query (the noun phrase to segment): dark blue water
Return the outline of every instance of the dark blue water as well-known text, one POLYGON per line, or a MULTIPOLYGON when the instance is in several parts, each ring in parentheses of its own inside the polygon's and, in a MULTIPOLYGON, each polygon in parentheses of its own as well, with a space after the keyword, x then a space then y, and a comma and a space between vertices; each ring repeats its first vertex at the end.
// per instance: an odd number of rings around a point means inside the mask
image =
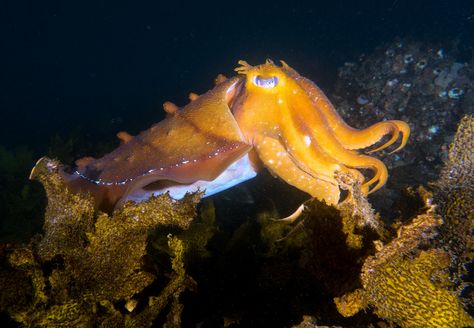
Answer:
MULTIPOLYGON (((426 184, 430 175, 436 177, 442 163, 432 156, 448 149, 449 133, 454 134, 459 117, 473 110, 474 0, 388 1, 293 1, 220 2, 214 7, 203 1, 82 1, 76 0, 19 1, 0 4, 0 255, 7 243, 25 244, 42 229, 46 199, 40 183, 28 181, 28 174, 36 159, 46 154, 69 164, 75 159, 88 155, 100 155, 117 145, 116 132, 125 130, 133 135, 164 118, 163 101, 173 101, 179 106, 186 105, 189 92, 202 93, 210 89, 217 74, 232 75, 238 60, 243 59, 254 65, 262 63, 268 58, 285 61, 303 75, 317 83, 329 96, 351 94, 354 101, 370 94, 364 89, 376 74, 369 68, 365 70, 361 54, 373 54, 376 47, 390 43, 388 48, 421 56, 429 45, 431 59, 439 48, 448 56, 442 60, 438 57, 429 71, 445 69, 461 63, 465 69, 445 91, 457 89, 466 93, 462 98, 441 100, 433 90, 424 92, 419 108, 431 101, 433 111, 416 112, 394 107, 397 120, 405 115, 414 127, 411 142, 399 157, 391 156, 390 184, 370 199, 383 218, 410 217, 413 204, 404 205, 402 192, 408 181, 411 185, 426 184), (346 62, 357 63, 345 68, 359 66, 362 86, 350 83, 354 77, 347 68, 337 91, 338 70, 346 62), (403 40, 406 48, 396 47, 394 40, 403 40)), ((185 297, 185 326, 213 326, 213 322, 224 322, 224 314, 240 319, 240 315, 252 323, 264 321, 288 326, 305 314, 323 313, 327 321, 336 314, 328 287, 316 281, 291 256, 281 264, 262 261, 258 221, 253 220, 254 212, 277 211, 283 218, 309 197, 301 193, 289 196, 286 185, 267 174, 260 179, 218 195, 215 204, 220 232, 207 246, 214 257, 189 267, 200 288, 185 297), (288 274, 288 263, 298 270, 288 274), (263 268, 273 268, 269 276, 263 268), (239 241, 245 246, 233 248, 239 241), (287 273, 293 280, 285 281, 287 273)), ((370 119, 383 120, 362 108, 362 126, 367 126, 370 119)), ((391 80, 390 64, 388 70, 378 75, 391 80)), ((405 75, 414 80, 420 77, 411 70, 405 75)), ((0 321, 10 319, 6 312, 0 312, 0 321)), ((371 320, 368 310, 361 320, 371 320)), ((351 114, 349 101, 344 107, 351 114)), ((45 278, 51 268, 43 269, 45 278)), ((347 97, 339 97, 338 104, 347 97)))
POLYGON ((164 116, 161 105, 167 99, 183 106, 190 91, 201 93, 212 87, 212 80, 219 73, 231 74, 239 58, 254 64, 261 63, 265 58, 282 59, 329 91, 336 77, 338 67, 381 44, 393 40, 396 36, 436 42, 450 42, 457 39, 462 56, 472 56, 474 33, 474 1, 395 1, 311 1, 307 3, 293 4, 273 2, 229 3, 209 7, 202 2, 184 3, 176 0, 162 5, 156 1, 127 2, 123 1, 85 3, 81 1, 20 1, 3 4, 0 13, 0 109, 1 113, 0 144, 9 148, 19 145, 27 145, 39 155, 45 152, 55 134, 67 138, 74 129, 89 142, 113 139, 116 131, 127 130, 133 133, 144 129, 164 116))

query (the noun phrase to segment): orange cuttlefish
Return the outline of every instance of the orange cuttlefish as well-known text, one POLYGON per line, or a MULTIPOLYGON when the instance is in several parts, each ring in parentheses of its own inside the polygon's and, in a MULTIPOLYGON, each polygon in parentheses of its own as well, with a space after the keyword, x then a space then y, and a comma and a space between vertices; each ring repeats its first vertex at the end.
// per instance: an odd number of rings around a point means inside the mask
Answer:
POLYGON ((182 108, 168 102, 163 105, 168 117, 135 137, 121 131, 118 136, 122 143, 117 149, 99 159, 85 158, 76 161, 77 168, 71 169, 61 167, 60 172, 73 192, 86 191, 94 195, 98 208, 110 210, 127 200, 139 201, 167 191, 174 198, 181 198, 187 192, 203 190, 205 197, 254 177, 261 167, 266 167, 273 175, 319 199, 335 205, 340 201, 340 190, 336 175, 340 173, 349 174, 360 182, 363 193, 368 194, 382 187, 387 182, 388 172, 383 162, 359 151, 380 141, 384 136, 389 135, 389 140, 369 153, 384 149, 395 143, 401 135, 401 143, 394 151, 404 147, 411 132, 406 122, 396 120, 383 121, 361 130, 355 129, 347 125, 321 90, 310 80, 301 76, 284 62, 279 66, 268 60, 263 65, 253 66, 244 61, 239 61, 238 76, 228 78, 221 75, 216 79, 216 87, 201 95, 190 94, 190 103, 182 108), (357 169, 367 169, 373 172, 371 178, 367 178, 357 169))

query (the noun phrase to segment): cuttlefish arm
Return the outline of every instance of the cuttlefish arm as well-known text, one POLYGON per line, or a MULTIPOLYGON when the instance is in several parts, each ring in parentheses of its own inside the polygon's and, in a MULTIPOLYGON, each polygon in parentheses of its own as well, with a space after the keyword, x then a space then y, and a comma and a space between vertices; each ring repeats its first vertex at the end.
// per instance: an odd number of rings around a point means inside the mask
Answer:
POLYGON ((375 191, 384 185, 388 177, 387 167, 380 160, 359 152, 364 148, 374 145, 388 134, 389 140, 371 152, 386 148, 394 143, 401 137, 401 144, 396 150, 405 146, 410 132, 409 126, 405 122, 393 120, 380 122, 362 130, 354 129, 345 123, 319 88, 285 64, 280 67, 270 61, 255 67, 241 60, 240 65, 236 70, 240 75, 230 79, 220 76, 216 79, 217 86, 203 95, 189 94, 191 102, 182 109, 171 103, 165 103, 166 119, 136 136, 121 131, 118 136, 122 143, 117 149, 101 158, 84 158, 77 161, 75 169, 69 170, 65 168, 60 171, 71 190, 89 192, 95 197, 97 206, 108 211, 127 199, 140 200, 173 187, 176 192, 195 190, 190 188, 209 188, 216 192, 254 176, 257 164, 266 167, 276 176, 317 198, 336 205, 340 197, 338 173, 348 174, 361 184, 362 190, 365 194, 375 191), (370 169, 374 175, 367 179, 358 169, 370 169))
POLYGON ((292 78, 306 93, 313 104, 313 108, 319 111, 324 117, 327 123, 334 133, 339 142, 347 149, 360 149, 368 147, 380 141, 384 136, 389 135, 390 139, 378 148, 369 151, 368 153, 375 152, 386 148, 398 141, 400 134, 402 138, 400 145, 390 153, 395 152, 403 148, 407 143, 410 133, 410 127, 406 122, 398 120, 383 121, 361 130, 350 127, 342 118, 338 113, 332 104, 319 87, 318 87, 310 80, 300 75, 282 60, 282 71, 292 78))
POLYGON ((239 127, 229 109, 229 105, 242 79, 234 78, 225 81, 203 95, 196 98, 182 109, 171 112, 167 118, 134 137, 127 134, 119 134, 123 144, 112 152, 99 159, 88 159, 79 163, 76 169, 71 172, 64 170, 62 174, 73 191, 88 191, 94 195, 100 208, 111 209, 121 200, 147 186, 155 184, 160 181, 171 181, 181 184, 191 184, 199 180, 204 181, 214 180, 232 164, 244 156, 252 147, 243 140, 239 127))
POLYGON ((386 167, 379 159, 358 153, 346 147, 339 139, 340 136, 328 125, 324 115, 315 110, 308 98, 304 97, 292 97, 291 101, 287 102, 288 109, 283 111, 282 120, 289 122, 283 126, 283 134, 287 136, 288 143, 294 146, 293 155, 305 163, 316 163, 315 159, 325 158, 325 163, 319 165, 319 171, 324 171, 324 175, 334 176, 337 171, 343 172, 348 171, 352 168, 358 168, 371 169, 374 173, 373 177, 367 181, 362 181, 362 188, 367 194, 369 191, 369 187, 375 184, 369 192, 372 192, 380 188, 386 183, 388 176, 388 172, 386 167))
POLYGON ((259 157, 268 169, 288 183, 308 193, 312 196, 332 204, 337 204, 340 196, 338 177, 339 173, 348 174, 361 183, 362 191, 367 194, 380 188, 386 183, 388 176, 387 168, 379 159, 359 153, 357 149, 364 148, 376 143, 387 134, 391 137, 389 141, 378 149, 385 148, 397 140, 402 134, 402 148, 406 143, 409 133, 408 125, 400 121, 384 121, 363 130, 353 129, 344 122, 324 95, 313 83, 305 79, 284 63, 280 68, 268 60, 264 65, 252 66, 242 60, 236 71, 247 78, 244 89, 245 97, 235 104, 233 112, 245 137, 255 148, 259 157), (358 169, 370 169, 374 175, 367 180, 358 169))

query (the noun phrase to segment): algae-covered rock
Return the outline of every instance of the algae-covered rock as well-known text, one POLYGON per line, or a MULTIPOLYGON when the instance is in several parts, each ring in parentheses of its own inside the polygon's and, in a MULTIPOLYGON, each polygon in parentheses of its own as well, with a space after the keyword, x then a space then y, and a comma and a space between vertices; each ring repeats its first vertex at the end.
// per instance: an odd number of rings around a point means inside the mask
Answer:
POLYGON ((458 287, 462 285, 462 274, 473 246, 472 231, 474 205, 473 201, 474 191, 473 161, 474 121, 472 117, 464 117, 460 124, 454 141, 451 146, 449 159, 446 164, 440 179, 434 185, 434 192, 430 193, 422 188, 419 189, 425 203, 425 212, 417 216, 411 223, 400 226, 396 237, 384 246, 381 242, 376 243, 377 253, 365 259, 360 276, 363 287, 335 299, 338 310, 343 316, 352 316, 364 308, 373 307, 375 313, 382 318, 404 327, 462 327, 474 325, 474 320, 465 310, 458 287))
POLYGON ((448 158, 442 171, 441 177, 438 182, 438 185, 446 187, 460 185, 458 184, 469 185, 472 189, 474 182, 474 117, 468 115, 463 117, 459 124, 453 143, 450 146, 448 158))
POLYGON ((169 323, 179 323, 182 307, 178 299, 181 292, 195 284, 184 270, 184 244, 178 237, 168 236, 167 247, 172 261, 163 267, 146 266, 144 259, 147 255, 149 232, 161 226, 171 226, 182 230, 188 228, 196 214, 196 206, 200 199, 200 194, 187 195, 182 201, 175 201, 166 194, 138 204, 129 202, 110 215, 95 212, 92 198, 87 195, 71 193, 65 186, 58 172, 59 162, 43 158, 35 168, 34 177, 42 183, 47 193, 48 203, 45 216, 44 235, 37 237, 29 247, 9 250, 6 256, 8 262, 3 265, 0 272, 2 282, 22 285, 26 290, 19 303, 12 302, 13 287, 1 290, 0 308, 6 311, 16 320, 26 326, 98 326, 111 327, 130 326, 143 327, 150 326, 155 318, 167 307, 169 323), (155 282, 163 288, 151 287, 155 282), (147 286, 149 290, 146 297, 144 291, 147 286))
POLYGON ((373 307, 376 314, 380 317, 396 323, 403 327, 461 327, 474 324, 474 320, 464 311, 462 304, 456 294, 446 288, 451 285, 447 269, 450 263, 450 257, 448 253, 441 249, 432 248, 425 251, 419 251, 418 247, 436 234, 436 230, 443 222, 440 216, 434 213, 434 207, 430 206, 426 213, 415 218, 412 223, 403 227, 399 232, 399 236, 383 247, 379 245, 379 251, 365 260, 362 270, 361 277, 363 288, 335 299, 336 304, 340 313, 345 316, 351 316, 367 306, 373 307))
POLYGON ((441 227, 438 242, 439 246, 448 250, 452 256, 452 263, 451 268, 454 280, 461 281, 461 277, 465 270, 465 262, 473 259, 472 249, 474 248, 474 239, 472 234, 472 230, 474 226, 474 118, 471 116, 465 116, 460 123, 454 141, 451 146, 449 152, 449 157, 442 171, 441 177, 434 185, 434 194, 433 201, 438 204, 437 211, 443 217, 445 224, 441 227))
POLYGON ((367 306, 373 307, 376 314, 380 317, 396 323, 403 327, 462 327, 467 325, 474 324, 474 320, 464 311, 462 304, 456 294, 445 288, 450 285, 447 269, 450 263, 450 257, 448 253, 440 249, 431 249, 424 251, 418 251, 419 245, 435 235, 436 228, 442 224, 442 218, 434 213, 434 208, 430 207, 427 212, 416 217, 411 224, 405 226, 399 232, 399 236, 385 246, 381 246, 378 252, 374 256, 370 256, 365 260, 361 274, 363 288, 335 299, 336 304, 340 313, 345 316, 351 316, 367 306))
POLYGON ((348 201, 336 207, 315 199, 305 203, 305 208, 295 226, 289 226, 286 222, 271 220, 268 215, 262 215, 259 219, 261 227, 261 237, 267 246, 265 255, 266 261, 264 267, 265 277, 272 277, 271 281, 266 281, 265 284, 279 285, 290 279, 295 270, 300 270, 302 274, 312 279, 305 278, 308 286, 320 285, 329 295, 340 295, 347 291, 358 287, 358 277, 361 266, 361 260, 372 247, 371 241, 380 238, 378 231, 381 224, 368 205, 363 209, 357 206, 366 202, 360 199, 348 201), (295 262, 298 268, 293 267, 295 262))

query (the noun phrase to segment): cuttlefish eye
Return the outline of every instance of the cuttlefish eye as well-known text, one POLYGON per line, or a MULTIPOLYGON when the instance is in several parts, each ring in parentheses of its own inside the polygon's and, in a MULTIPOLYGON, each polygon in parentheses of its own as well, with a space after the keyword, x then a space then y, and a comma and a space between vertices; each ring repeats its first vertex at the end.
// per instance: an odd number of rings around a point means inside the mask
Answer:
POLYGON ((261 76, 258 75, 254 77, 253 82, 255 85, 264 88, 274 88, 278 83, 278 79, 276 76, 268 77, 270 78, 265 78, 261 76))

